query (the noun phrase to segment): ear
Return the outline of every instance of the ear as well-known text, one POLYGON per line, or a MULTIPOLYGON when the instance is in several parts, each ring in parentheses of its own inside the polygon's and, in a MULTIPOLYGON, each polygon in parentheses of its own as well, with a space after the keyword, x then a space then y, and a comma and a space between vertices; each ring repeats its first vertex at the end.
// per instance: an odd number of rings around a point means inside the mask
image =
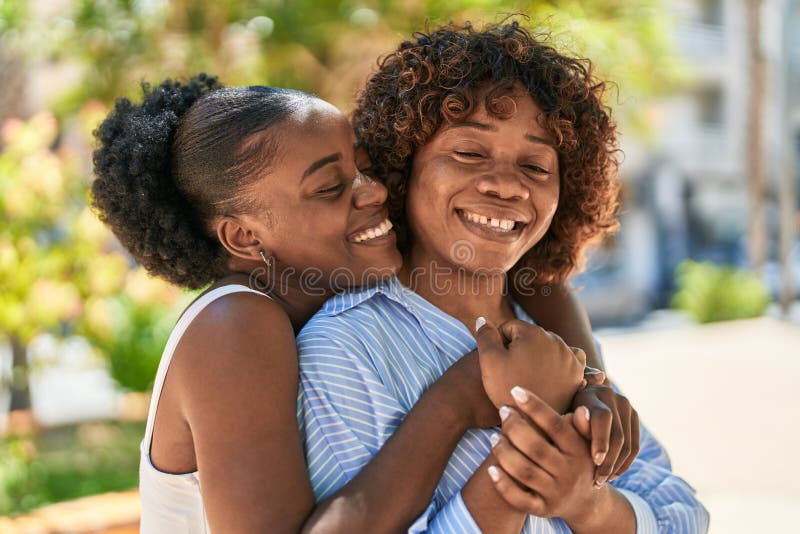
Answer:
POLYGON ((235 258, 251 261, 261 261, 260 251, 264 251, 268 254, 268 249, 263 241, 251 228, 244 219, 234 216, 223 216, 217 222, 216 227, 217 237, 224 248, 235 258))

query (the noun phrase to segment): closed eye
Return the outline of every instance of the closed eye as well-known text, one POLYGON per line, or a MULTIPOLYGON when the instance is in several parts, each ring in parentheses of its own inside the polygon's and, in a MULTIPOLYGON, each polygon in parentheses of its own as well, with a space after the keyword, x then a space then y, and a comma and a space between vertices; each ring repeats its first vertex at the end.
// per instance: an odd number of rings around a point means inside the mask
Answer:
POLYGON ((316 194, 323 195, 334 193, 337 193, 344 189, 345 186, 342 182, 337 184, 333 185, 317 191, 316 194))
POLYGON ((477 153, 478 152, 473 152, 455 151, 455 154, 461 157, 474 159, 483 158, 483 154, 477 153))
POLYGON ((546 174, 548 175, 552 173, 548 170, 543 168, 537 165, 528 164, 526 165, 522 165, 523 168, 530 170, 538 174, 546 174))

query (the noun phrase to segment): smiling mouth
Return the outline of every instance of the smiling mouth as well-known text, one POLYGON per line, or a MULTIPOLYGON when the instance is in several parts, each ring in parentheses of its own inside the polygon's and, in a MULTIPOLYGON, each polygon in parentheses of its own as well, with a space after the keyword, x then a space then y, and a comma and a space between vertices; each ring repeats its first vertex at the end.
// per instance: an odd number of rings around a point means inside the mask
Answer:
POLYGON ((360 244, 370 242, 386 236, 388 235, 393 227, 392 223, 386 218, 376 226, 357 232, 349 237, 349 241, 360 244))
POLYGON ((470 228, 478 230, 483 234, 502 236, 506 235, 511 236, 519 234, 528 223, 517 220, 493 217, 475 212, 459 209, 455 210, 461 220, 470 228))

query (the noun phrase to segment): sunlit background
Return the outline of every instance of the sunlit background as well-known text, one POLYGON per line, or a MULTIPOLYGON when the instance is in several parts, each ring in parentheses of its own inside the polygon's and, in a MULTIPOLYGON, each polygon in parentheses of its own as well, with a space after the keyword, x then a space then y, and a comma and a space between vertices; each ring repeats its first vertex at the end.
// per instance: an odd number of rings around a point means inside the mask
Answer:
POLYGON ((800 504, 800 467, 795 457, 800 445, 791 392, 800 381, 800 275, 798 154, 800 145, 800 0, 609 0, 563 1, 217 0, 0 0, 0 473, 0 532, 136 532, 138 443, 143 433, 148 393, 165 340, 179 312, 192 297, 150 277, 136 266, 87 207, 91 172, 92 132, 117 96, 139 96, 138 82, 209 72, 228 85, 255 84, 292 87, 315 93, 346 110, 376 60, 416 30, 448 21, 496 22, 513 13, 528 15, 533 26, 547 30, 561 49, 593 59, 601 76, 616 82, 608 100, 620 124, 624 151, 622 231, 592 252, 586 271, 575 280, 603 346, 607 366, 649 426, 670 451, 676 471, 692 483, 712 513, 712 533, 786 531, 800 504))

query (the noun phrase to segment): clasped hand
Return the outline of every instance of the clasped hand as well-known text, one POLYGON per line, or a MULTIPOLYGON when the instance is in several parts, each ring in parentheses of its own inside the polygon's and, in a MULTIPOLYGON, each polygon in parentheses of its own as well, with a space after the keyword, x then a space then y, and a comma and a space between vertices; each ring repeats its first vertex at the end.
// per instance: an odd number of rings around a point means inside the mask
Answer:
MULTIPOLYGON (((524 386, 519 391, 531 391, 557 417, 571 422, 572 431, 580 437, 589 463, 586 468, 595 486, 599 487, 625 472, 638 454, 639 442, 639 428, 638 415, 626 398, 616 393, 602 372, 586 367, 586 354, 580 349, 567 346, 557 335, 523 321, 513 320, 496 327, 480 319, 476 325, 480 369, 485 392, 495 407, 512 406, 519 400, 511 397, 512 386, 524 386), (558 414, 572 412, 563 417, 558 414)), ((536 431, 542 430, 517 417, 511 419, 536 431)), ((505 438, 501 438, 501 443, 508 443, 505 420, 503 426, 505 438)), ((529 458, 528 464, 538 463, 536 458, 529 458)), ((524 469, 522 477, 531 471, 532 467, 524 469)), ((510 465, 522 465, 519 460, 510 465)), ((582 465, 573 461, 572 466, 582 465)))

